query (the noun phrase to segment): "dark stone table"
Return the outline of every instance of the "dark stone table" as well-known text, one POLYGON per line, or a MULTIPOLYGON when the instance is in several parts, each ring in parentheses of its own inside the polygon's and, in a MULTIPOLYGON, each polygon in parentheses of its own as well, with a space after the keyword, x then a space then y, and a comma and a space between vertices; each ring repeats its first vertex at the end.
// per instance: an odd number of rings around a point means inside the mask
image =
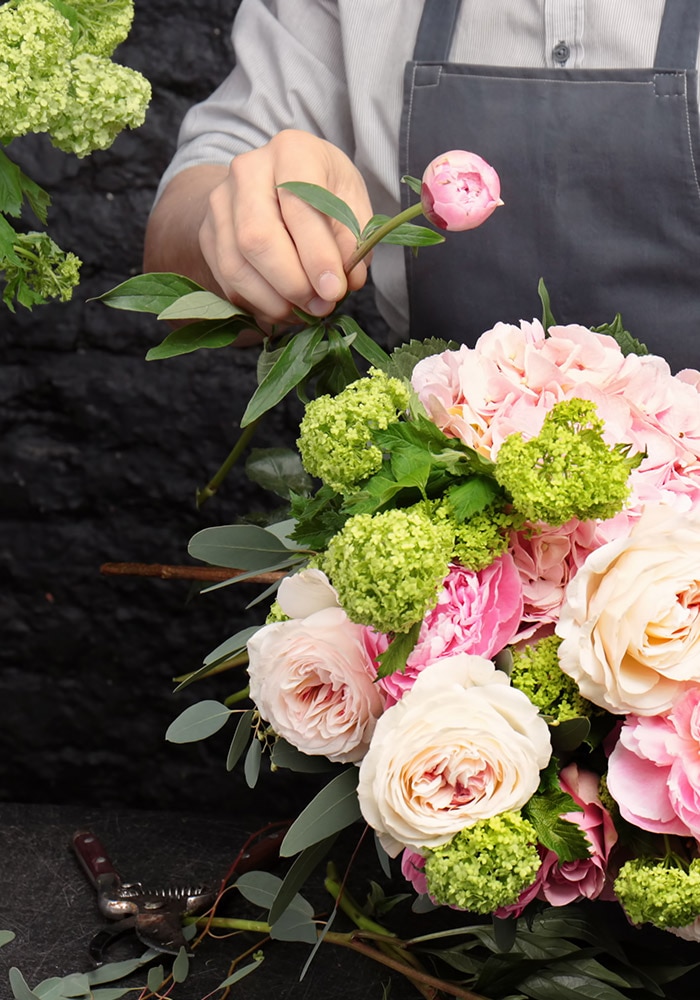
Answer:
MULTIPOLYGON (((15 931, 15 940, 0 949, 0 1000, 13 997, 8 977, 11 966, 20 970, 31 989, 49 977, 89 971, 93 967, 87 945, 97 930, 109 925, 96 911, 94 892, 68 845, 76 829, 90 828, 101 838, 124 881, 141 880, 150 885, 217 883, 226 872, 249 833, 257 829, 254 820, 241 823, 195 816, 143 811, 108 812, 80 808, 6 804, 0 806, 0 929, 15 931)), ((310 945, 278 942, 266 945, 264 963, 233 991, 246 1000, 303 1000, 334 1000, 341 995, 348 1000, 381 1000, 392 972, 340 947, 324 945, 301 982, 298 978, 310 952, 310 945)), ((188 977, 169 994, 175 1000, 198 1000, 216 988, 227 975, 230 960, 256 942, 255 935, 244 935, 227 942, 204 940, 192 960, 188 977)), ((236 894, 236 914, 251 919, 264 919, 264 914, 236 894)), ((320 874, 312 885, 314 907, 330 909, 330 897, 324 896, 320 874)), ((410 998, 419 996, 403 978, 396 976, 392 996, 410 998)), ((147 971, 141 971, 126 981, 135 985, 145 984, 147 971)), ((142 944, 128 949, 133 958, 144 952, 142 944)), ((124 958, 125 940, 111 958, 124 958)), ((339 920, 335 929, 350 929, 339 920)), ((171 960, 164 956, 167 969, 171 960)))

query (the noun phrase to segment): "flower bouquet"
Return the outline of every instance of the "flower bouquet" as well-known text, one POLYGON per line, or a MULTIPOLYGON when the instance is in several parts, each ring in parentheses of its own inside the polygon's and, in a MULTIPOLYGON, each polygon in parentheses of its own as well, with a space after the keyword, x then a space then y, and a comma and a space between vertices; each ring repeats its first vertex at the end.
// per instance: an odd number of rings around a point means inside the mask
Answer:
MULTIPOLYGON (((650 924, 694 941, 700 933, 700 372, 672 371, 615 323, 597 330, 555 324, 543 286, 544 321, 498 324, 470 348, 434 341, 412 342, 386 355, 344 317, 317 321, 263 354, 260 385, 243 420, 250 427, 291 388, 314 377, 324 390, 306 403, 297 450, 264 479, 289 499, 289 517, 265 527, 246 524, 207 528, 191 540, 189 553, 206 563, 238 570, 237 580, 273 573, 266 623, 239 632, 219 645, 180 686, 247 664, 247 674, 227 699, 195 703, 172 722, 167 737, 177 743, 206 738, 236 718, 227 767, 241 761, 252 787, 265 760, 276 770, 330 767, 330 781, 289 827, 280 854, 296 860, 284 879, 252 872, 236 881, 242 894, 270 911, 260 928, 277 937, 333 941, 330 921, 320 933, 299 891, 343 829, 359 822, 374 832, 383 870, 399 870, 415 891, 417 911, 446 907, 452 928, 403 942, 391 937, 330 877, 336 905, 352 916, 374 957, 404 971, 424 996, 593 997, 661 996, 674 971, 633 967, 571 907, 583 901, 616 901, 632 925, 650 924), (364 375, 338 363, 338 349, 353 346, 370 364, 364 375), (437 967, 429 972, 419 962, 421 947, 437 967)), ((211 294, 172 276, 148 276, 162 290, 156 306, 164 317, 196 319, 156 349, 162 355, 230 341, 250 318, 222 299, 213 318, 211 294)), ((461 228, 480 222, 500 203, 497 183, 484 167, 450 163, 448 156, 422 180, 422 210, 437 224, 461 228)), ((408 224, 406 213, 397 220, 375 219, 357 238, 361 247, 408 224)), ((336 218, 349 218, 328 195, 296 186, 296 193, 336 218)), ((134 281, 105 297, 109 304, 138 309, 134 281)))

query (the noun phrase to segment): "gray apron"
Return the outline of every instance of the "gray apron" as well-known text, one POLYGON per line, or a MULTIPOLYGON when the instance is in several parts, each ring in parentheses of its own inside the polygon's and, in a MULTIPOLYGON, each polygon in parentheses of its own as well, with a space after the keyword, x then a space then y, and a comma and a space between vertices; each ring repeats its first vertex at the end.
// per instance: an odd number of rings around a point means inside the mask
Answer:
MULTIPOLYGON (((515 323, 542 316, 536 286, 544 278, 557 322, 596 326, 612 321, 618 310, 628 331, 670 362, 672 370, 700 365, 700 125, 698 117, 696 61, 700 31, 699 0, 667 0, 653 69, 525 69, 456 64, 446 61, 460 0, 426 0, 412 61, 406 67, 401 143, 401 171, 419 177, 431 158, 454 147, 474 151, 491 163, 501 175, 503 206, 478 230, 448 234, 446 244, 406 256, 412 337, 441 336, 469 344, 498 321, 515 323)), ((416 198, 406 187, 403 207, 416 198)))

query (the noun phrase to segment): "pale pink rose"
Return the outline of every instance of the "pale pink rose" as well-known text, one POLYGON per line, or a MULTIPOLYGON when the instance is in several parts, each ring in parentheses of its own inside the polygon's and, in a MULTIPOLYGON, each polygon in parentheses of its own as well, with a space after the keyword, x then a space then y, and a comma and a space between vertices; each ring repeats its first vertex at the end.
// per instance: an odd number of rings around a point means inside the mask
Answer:
POLYGON ((283 578, 278 589, 277 600, 284 614, 291 618, 305 618, 317 611, 330 607, 339 607, 337 593, 324 573, 317 569, 306 568, 293 575, 283 578))
POLYGON ((503 203, 500 197, 500 179, 492 166, 476 154, 461 150, 452 150, 438 156, 429 163, 423 174, 421 188, 422 209, 425 216, 438 228, 454 231, 464 231, 478 227, 503 203))
POLYGON ((429 610, 423 619, 417 644, 409 657, 404 671, 397 671, 378 682, 389 696, 389 704, 400 699, 413 684, 417 675, 429 664, 441 658, 463 652, 490 658, 506 646, 514 636, 519 626, 523 606, 521 582, 512 557, 507 552, 478 573, 456 564, 451 565, 435 607, 429 610))
POLYGON ((370 742, 376 721, 383 711, 384 695, 374 682, 375 668, 367 652, 364 628, 351 622, 341 608, 331 607, 316 612, 304 619, 293 619, 264 626, 248 641, 250 688, 250 695, 265 720, 270 723, 275 732, 306 754, 327 756, 331 761, 356 762, 362 758, 370 742))
POLYGON ((700 510, 685 515, 665 506, 647 506, 628 534, 593 551, 568 585, 556 632, 564 640, 559 650, 561 668, 575 680, 583 696, 614 714, 656 715, 669 710, 689 686, 700 681, 700 510))
POLYGON ((700 842, 700 687, 694 686, 683 695, 667 715, 651 717, 629 716, 621 729, 618 741, 609 757, 608 789, 619 805, 621 815, 636 826, 653 832, 693 837, 700 842))
POLYGON ((575 823, 583 830, 590 845, 588 858, 560 863, 557 854, 540 846, 542 865, 533 884, 525 889, 517 901, 496 911, 497 917, 519 916, 530 902, 537 898, 555 906, 563 906, 582 899, 604 898, 610 900, 615 898, 607 872, 608 857, 618 838, 612 819, 600 800, 598 792, 599 778, 595 773, 579 769, 575 763, 561 770, 560 779, 561 789, 570 795, 583 811, 563 814, 563 818, 575 823))
POLYGON ((507 810, 522 808, 538 787, 540 770, 547 765, 552 752, 547 726, 525 694, 511 687, 506 676, 485 658, 461 654, 443 659, 425 668, 402 700, 386 710, 377 723, 370 747, 360 766, 358 797, 364 818, 375 831, 388 854, 395 857, 405 846, 419 852, 448 842, 459 831, 507 810))

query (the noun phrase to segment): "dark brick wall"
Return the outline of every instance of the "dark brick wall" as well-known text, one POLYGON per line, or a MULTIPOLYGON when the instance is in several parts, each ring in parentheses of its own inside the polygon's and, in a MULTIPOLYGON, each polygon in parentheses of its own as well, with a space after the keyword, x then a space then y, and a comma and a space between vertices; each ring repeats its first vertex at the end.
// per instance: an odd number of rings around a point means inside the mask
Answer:
MULTIPOLYGON (((173 150, 179 122, 187 107, 214 88, 230 67, 229 31, 236 0, 136 0, 136 24, 116 59, 143 72, 152 81, 154 97, 143 128, 120 136, 111 149, 78 161, 53 149, 43 136, 14 142, 10 152, 53 197, 49 229, 59 243, 83 258, 82 282, 72 303, 0 314, 0 576, 0 798, 6 801, 105 804, 217 810, 247 801, 248 793, 238 775, 227 775, 222 764, 230 732, 207 744, 179 748, 163 742, 168 722, 190 701, 227 695, 230 684, 206 684, 174 697, 170 678, 199 665, 204 654, 254 617, 242 610, 254 590, 230 588, 190 601, 188 583, 104 577, 98 571, 104 561, 186 562, 186 541, 200 526, 233 521, 253 506, 268 503, 239 474, 198 514, 193 493, 216 470, 236 438, 236 425, 254 384, 255 351, 204 352, 171 361, 146 364, 143 354, 166 333, 154 319, 113 311, 87 300, 140 270, 143 233, 157 182, 173 150)), ((290 405, 269 420, 256 445, 293 441, 297 411, 290 405)), ((367 296, 359 302, 371 325, 378 324, 367 296)))

